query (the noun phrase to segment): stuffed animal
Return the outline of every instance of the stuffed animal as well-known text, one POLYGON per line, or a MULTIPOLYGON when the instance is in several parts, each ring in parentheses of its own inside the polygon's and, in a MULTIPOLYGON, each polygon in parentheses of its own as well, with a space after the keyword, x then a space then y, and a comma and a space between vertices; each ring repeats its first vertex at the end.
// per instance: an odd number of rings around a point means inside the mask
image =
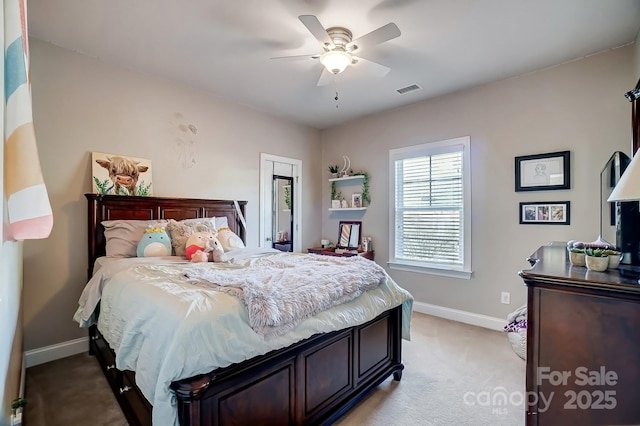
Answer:
POLYGON ((209 256, 207 252, 201 250, 197 250, 196 252, 192 254, 190 261, 190 262, 194 263, 199 262, 208 262, 209 258, 209 256))
POLYGON ((207 253, 208 260, 212 260, 212 256, 208 254, 214 249, 214 241, 217 241, 215 232, 203 231, 198 231, 191 234, 188 238, 185 245, 185 253, 187 260, 191 260, 193 255, 198 251, 202 252, 207 253))
POLYGON ((170 256, 172 253, 172 248, 170 239, 164 227, 149 225, 142 237, 137 246, 137 256, 140 257, 165 256, 170 256))
POLYGON ((217 238, 215 238, 213 244, 212 256, 214 262, 220 262, 224 263, 229 262, 229 260, 223 249, 223 248, 220 242, 217 238))

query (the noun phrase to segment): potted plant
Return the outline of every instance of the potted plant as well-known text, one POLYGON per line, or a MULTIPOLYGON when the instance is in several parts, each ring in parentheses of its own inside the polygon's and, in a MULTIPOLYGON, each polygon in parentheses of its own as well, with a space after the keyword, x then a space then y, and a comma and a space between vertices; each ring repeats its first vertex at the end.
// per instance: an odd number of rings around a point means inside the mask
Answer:
POLYGON ((336 165, 329 165, 328 167, 328 171, 331 173, 334 178, 338 176, 339 167, 336 165))
POLYGON ((596 248, 586 248, 585 251, 585 260, 586 266, 589 270, 598 271, 604 271, 608 268, 609 264, 609 256, 606 249, 596 248))
POLYGON ((585 266, 585 249, 583 248, 574 247, 569 249, 569 256, 571 265, 578 266, 585 266))
POLYGON ((617 268, 619 266, 622 256, 621 252, 616 250, 608 249, 604 251, 608 256, 609 263, 608 264, 608 268, 613 269, 617 268))

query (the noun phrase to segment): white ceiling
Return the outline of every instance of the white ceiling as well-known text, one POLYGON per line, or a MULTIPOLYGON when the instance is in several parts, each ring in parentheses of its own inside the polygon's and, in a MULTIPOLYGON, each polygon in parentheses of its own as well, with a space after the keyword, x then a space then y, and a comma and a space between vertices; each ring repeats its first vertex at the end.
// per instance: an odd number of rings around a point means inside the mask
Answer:
POLYGON ((218 97, 243 104, 317 128, 332 127, 365 115, 489 82, 538 70, 633 42, 640 28, 640 0, 265 0, 28 0, 28 23, 31 36, 108 62, 180 82, 218 97), (315 15, 325 27, 340 26, 349 28, 355 39, 393 21, 403 34, 399 37, 360 52, 362 57, 390 67, 391 72, 382 78, 367 74, 361 67, 349 67, 328 86, 316 86, 322 67, 318 60, 286 61, 269 59, 279 56, 321 53, 320 44, 298 19, 298 15, 315 15), (419 84, 422 90, 400 95, 395 90, 413 84, 419 84), (334 99, 336 90, 339 94, 338 103, 334 99))

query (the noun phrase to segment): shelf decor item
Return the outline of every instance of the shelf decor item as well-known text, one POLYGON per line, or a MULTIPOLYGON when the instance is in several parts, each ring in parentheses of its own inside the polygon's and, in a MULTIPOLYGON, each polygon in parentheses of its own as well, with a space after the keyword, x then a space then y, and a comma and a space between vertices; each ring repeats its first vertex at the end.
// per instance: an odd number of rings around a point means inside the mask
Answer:
POLYGON ((361 208, 362 206, 362 197, 360 193, 355 193, 353 194, 352 195, 352 205, 351 203, 352 208, 361 208))
POLYGON ((364 171, 353 172, 355 176, 363 176, 362 189, 361 195, 362 203, 362 207, 370 204, 371 200, 370 198, 369 187, 370 186, 369 181, 370 178, 368 172, 364 171))

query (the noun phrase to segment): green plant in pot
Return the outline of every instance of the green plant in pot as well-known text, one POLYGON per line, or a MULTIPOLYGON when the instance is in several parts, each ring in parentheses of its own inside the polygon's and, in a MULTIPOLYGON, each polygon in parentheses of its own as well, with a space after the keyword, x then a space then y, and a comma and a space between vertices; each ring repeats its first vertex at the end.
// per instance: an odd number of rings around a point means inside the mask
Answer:
POLYGON ((609 256, 606 249, 594 248, 585 248, 585 260, 586 266, 589 270, 598 271, 605 271, 609 266, 609 256))
POLYGON ((337 176, 339 170, 339 167, 336 165, 330 165, 328 166, 328 170, 334 177, 338 177, 337 176))
POLYGON ((585 266, 585 248, 574 247, 569 249, 569 255, 570 263, 575 266, 585 266))
POLYGON ((622 256, 621 252, 616 250, 608 249, 604 251, 608 256, 609 263, 608 267, 611 269, 614 269, 618 267, 620 263, 622 256))

